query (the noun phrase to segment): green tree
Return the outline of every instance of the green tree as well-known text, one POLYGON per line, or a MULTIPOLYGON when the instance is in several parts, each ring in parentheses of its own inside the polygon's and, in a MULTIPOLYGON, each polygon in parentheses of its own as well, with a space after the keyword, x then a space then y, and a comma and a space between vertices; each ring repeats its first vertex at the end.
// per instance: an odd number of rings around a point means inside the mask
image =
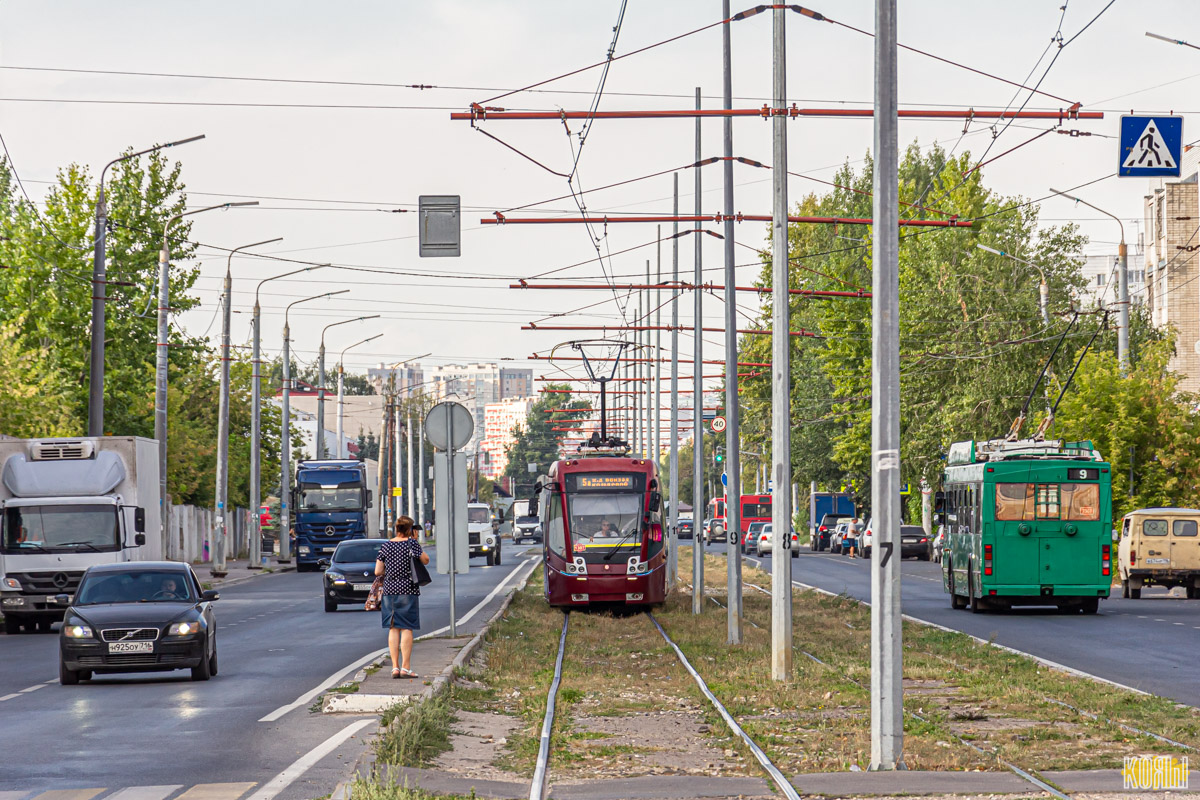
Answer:
MULTIPOLYGON (((514 487, 519 483, 528 484, 531 477, 527 471, 527 465, 532 462, 538 465, 539 474, 547 471, 551 463, 559 459, 559 443, 564 434, 552 430, 562 424, 588 417, 592 407, 590 401, 573 399, 571 393, 547 393, 534 403, 523 427, 516 429, 514 442, 507 450, 507 464, 505 475, 512 480, 514 487)), ((553 384, 546 388, 565 390, 570 388, 564 384, 553 384)))
POLYGON ((74 433, 74 421, 68 413, 66 398, 69 391, 69 383, 42 351, 28 351, 20 349, 15 336, 16 325, 0 325, 0 432, 20 438, 32 438, 42 436, 67 436, 74 433))
MULTIPOLYGON (((344 372, 343 377, 344 392, 348 396, 360 396, 376 394, 374 387, 369 381, 366 374, 344 372)), ((319 387, 319 369, 316 363, 300 368, 293 362, 292 368, 295 379, 315 387, 319 387)), ((336 393, 337 388, 337 376, 336 365, 329 361, 327 355, 326 374, 326 391, 336 393)))

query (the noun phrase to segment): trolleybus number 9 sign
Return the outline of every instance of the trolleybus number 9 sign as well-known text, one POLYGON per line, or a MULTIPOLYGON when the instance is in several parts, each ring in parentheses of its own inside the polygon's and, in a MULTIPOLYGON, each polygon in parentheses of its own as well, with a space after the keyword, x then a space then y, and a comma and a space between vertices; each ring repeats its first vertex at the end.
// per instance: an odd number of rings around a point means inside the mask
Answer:
POLYGON ((1068 478, 1076 480, 1099 480, 1099 468, 1078 468, 1078 469, 1068 469, 1068 478))
POLYGON ((715 416, 711 422, 711 430, 716 433, 720 433, 726 430, 727 424, 726 419, 722 416, 715 416))

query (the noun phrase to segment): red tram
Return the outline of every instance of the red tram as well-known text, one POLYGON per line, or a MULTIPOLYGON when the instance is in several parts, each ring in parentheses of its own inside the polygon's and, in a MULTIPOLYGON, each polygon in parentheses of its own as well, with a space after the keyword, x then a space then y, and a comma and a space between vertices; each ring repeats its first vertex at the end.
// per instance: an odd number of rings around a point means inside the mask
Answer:
POLYGON ((545 589, 548 604, 558 607, 585 607, 595 604, 653 605, 665 602, 667 557, 657 467, 652 460, 606 455, 556 461, 539 487, 537 497, 543 534, 545 589))

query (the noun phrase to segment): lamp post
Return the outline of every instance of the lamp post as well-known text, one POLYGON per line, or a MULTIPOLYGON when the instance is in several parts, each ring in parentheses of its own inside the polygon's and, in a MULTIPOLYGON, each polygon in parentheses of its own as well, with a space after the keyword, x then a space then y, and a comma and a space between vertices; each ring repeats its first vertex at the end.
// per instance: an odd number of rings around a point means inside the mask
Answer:
POLYGON ((1129 364, 1128 348, 1129 344, 1129 302, 1127 256, 1127 247, 1125 239, 1123 224, 1119 218, 1111 213, 1077 197, 1057 190, 1051 187, 1050 192, 1075 201, 1109 217, 1118 223, 1120 230, 1118 273, 1118 361, 1121 374, 1126 374, 1129 364))
POLYGON ((346 289, 321 294, 294 301, 285 308, 285 322, 283 330, 283 361, 281 442, 280 521, 279 550, 278 560, 281 564, 290 562, 290 519, 291 511, 289 501, 290 469, 290 328, 289 318, 290 309, 298 304, 345 293, 350 290, 346 289))
POLYGON ((261 518, 258 512, 261 502, 261 362, 260 354, 261 332, 261 310, 259 300, 261 287, 267 282, 325 267, 332 266, 329 264, 301 268, 260 280, 255 289, 255 301, 252 314, 252 419, 250 474, 250 505, 253 510, 250 555, 249 564, 250 568, 258 568, 261 564, 261 518))
POLYGON ((1050 322, 1048 307, 1049 293, 1048 284, 1044 269, 1036 263, 1023 259, 1005 251, 999 250, 980 243, 976 247, 985 251, 1008 258, 1023 264, 1034 267, 1040 275, 1039 298, 1039 305, 1043 323, 1048 326, 1050 322))
POLYGON ((344 429, 343 425, 344 413, 344 356, 348 350, 381 337, 381 333, 350 345, 341 352, 338 364, 338 396, 337 429, 337 446, 336 455, 338 459, 346 458, 348 454, 344 447, 344 429))
POLYGON ((168 426, 167 412, 168 400, 169 295, 170 231, 173 224, 188 216, 213 210, 233 207, 258 206, 258 200, 219 204, 174 215, 168 219, 163 231, 163 244, 159 255, 158 286, 159 298, 157 317, 155 416, 155 438, 158 442, 160 519, 164 541, 164 554, 172 554, 167 538, 169 509, 167 502, 168 426))
POLYGON ((223 577, 226 573, 228 518, 229 430, 231 297, 232 289, 231 262, 235 253, 249 248, 281 241, 282 236, 271 239, 245 245, 230 250, 227 260, 227 270, 224 282, 221 346, 221 359, 218 434, 218 450, 215 494, 216 515, 214 537, 215 547, 211 569, 214 577, 223 577))
MULTIPOLYGON (((367 316, 363 316, 328 324, 322 330, 318 360, 318 389, 317 426, 315 444, 316 458, 321 459, 325 458, 324 431, 325 368, 325 351, 324 336, 326 331, 331 327, 369 319, 380 318, 379 314, 367 316)), ((342 376, 339 370, 339 402, 341 402, 342 392, 342 376)), ((339 438, 341 432, 339 427, 339 438)))
POLYGON ((104 194, 104 179, 107 169, 118 163, 150 153, 203 139, 204 134, 155 146, 119 157, 109 162, 101 171, 96 204, 94 253, 90 368, 88 436, 103 436, 104 409, 103 405, 106 320, 106 244, 107 210, 104 194))

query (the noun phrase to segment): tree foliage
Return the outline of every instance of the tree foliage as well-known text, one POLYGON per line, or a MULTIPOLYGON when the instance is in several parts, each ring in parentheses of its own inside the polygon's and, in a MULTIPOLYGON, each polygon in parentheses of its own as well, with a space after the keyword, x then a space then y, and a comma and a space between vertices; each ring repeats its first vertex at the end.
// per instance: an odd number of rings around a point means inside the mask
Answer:
MULTIPOLYGON (((571 394, 554 392, 545 394, 533 404, 524 426, 516 430, 515 440, 507 451, 507 464, 505 476, 510 478, 515 486, 519 483, 529 483, 530 477, 526 467, 530 463, 537 463, 539 474, 544 473, 549 469, 550 464, 559 458, 559 443, 564 434, 552 430, 562 424, 586 418, 590 413, 592 407, 590 401, 573 399, 571 394), (552 411, 565 411, 568 413, 548 413, 552 411)), ((566 384, 546 387, 552 389, 570 389, 566 384)))

